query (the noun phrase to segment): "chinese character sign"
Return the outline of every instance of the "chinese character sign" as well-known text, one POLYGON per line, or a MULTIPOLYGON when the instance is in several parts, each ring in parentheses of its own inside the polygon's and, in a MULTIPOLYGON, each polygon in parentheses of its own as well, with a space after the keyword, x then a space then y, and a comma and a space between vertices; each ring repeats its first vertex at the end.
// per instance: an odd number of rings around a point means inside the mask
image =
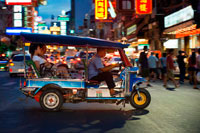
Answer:
POLYGON ((107 19, 107 0, 95 0, 95 19, 107 19))
POLYGON ((151 14, 152 12, 152 0, 135 0, 136 14, 151 14))

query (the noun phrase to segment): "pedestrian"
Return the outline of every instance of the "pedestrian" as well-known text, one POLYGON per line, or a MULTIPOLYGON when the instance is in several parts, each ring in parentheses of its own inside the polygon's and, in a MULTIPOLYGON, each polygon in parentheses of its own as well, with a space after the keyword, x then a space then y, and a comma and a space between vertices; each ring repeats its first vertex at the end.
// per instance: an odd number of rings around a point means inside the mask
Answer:
POLYGON ((161 59, 160 57, 161 71, 162 74, 161 74, 163 82, 163 86, 166 87, 167 85, 167 56, 166 58, 167 54, 165 53, 163 53, 161 59))
POLYGON ((198 50, 198 56, 196 58, 196 67, 198 73, 200 70, 200 47, 198 50))
POLYGON ((156 72, 157 76, 157 79, 161 79, 162 75, 161 77, 161 64, 160 60, 159 55, 160 54, 156 53, 156 58, 158 59, 157 66, 157 74, 156 72))
MULTIPOLYGON (((174 52, 173 54, 174 50, 173 49, 169 49, 169 51, 167 57, 167 75, 168 79, 172 80, 172 81, 175 86, 175 88, 178 88, 179 86, 179 84, 177 84, 174 78, 174 75, 173 70, 175 70, 174 61, 173 60, 173 56, 174 52)), ((167 87, 167 83, 166 81, 165 87, 167 87)))
POLYGON ((186 69, 184 59, 188 57, 187 56, 185 52, 183 51, 179 51, 179 55, 177 57, 177 61, 179 68, 180 72, 179 77, 179 82, 180 84, 184 84, 185 74, 186 69))
POLYGON ((190 83, 193 83, 193 89, 198 89, 197 86, 196 71, 196 53, 193 51, 191 56, 189 57, 188 64, 189 68, 188 66, 188 70, 190 78, 190 83))
POLYGON ((149 72, 148 61, 147 57, 148 51, 147 45, 146 47, 145 45, 143 49, 144 51, 140 53, 139 60, 141 75, 142 77, 146 78, 147 82, 146 82, 148 87, 152 87, 149 83, 149 72))
POLYGON ((157 69, 157 65, 158 61, 157 57, 155 57, 153 52, 151 52, 151 55, 148 59, 148 63, 150 74, 150 78, 153 77, 153 81, 154 83, 156 79, 157 69))

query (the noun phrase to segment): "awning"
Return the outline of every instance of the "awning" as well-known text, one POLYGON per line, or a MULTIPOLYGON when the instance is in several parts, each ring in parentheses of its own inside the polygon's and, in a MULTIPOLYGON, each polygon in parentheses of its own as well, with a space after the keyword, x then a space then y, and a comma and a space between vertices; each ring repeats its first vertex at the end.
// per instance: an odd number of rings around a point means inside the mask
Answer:
POLYGON ((72 46, 87 47, 85 46, 92 47, 98 47, 115 48, 126 48, 131 44, 124 44, 117 42, 109 41, 101 39, 86 37, 75 36, 63 35, 56 35, 46 34, 28 33, 21 33, 21 36, 24 37, 25 40, 23 41, 28 42, 33 42, 44 43, 48 43, 50 45, 59 45, 72 46))

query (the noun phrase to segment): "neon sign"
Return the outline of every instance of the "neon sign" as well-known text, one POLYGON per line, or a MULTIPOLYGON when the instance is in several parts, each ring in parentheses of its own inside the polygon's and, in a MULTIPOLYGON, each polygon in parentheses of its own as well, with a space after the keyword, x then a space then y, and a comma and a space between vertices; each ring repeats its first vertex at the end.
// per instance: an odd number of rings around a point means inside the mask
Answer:
POLYGON ((136 14, 151 14, 152 12, 152 0, 136 0, 135 2, 136 10, 136 14))
POLYGON ((95 19, 107 19, 107 0, 95 0, 95 19))
POLYGON ((32 0, 5 0, 6 5, 31 5, 32 4, 32 0))

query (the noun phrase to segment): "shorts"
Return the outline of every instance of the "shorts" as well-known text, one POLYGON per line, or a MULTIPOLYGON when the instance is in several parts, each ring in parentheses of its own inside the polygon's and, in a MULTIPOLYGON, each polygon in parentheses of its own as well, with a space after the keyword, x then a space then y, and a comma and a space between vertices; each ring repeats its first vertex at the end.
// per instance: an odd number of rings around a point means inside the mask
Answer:
POLYGON ((142 68, 141 71, 141 76, 144 77, 149 77, 149 69, 147 68, 142 68))
POLYGON ((150 68, 149 71, 150 73, 155 72, 153 73, 157 73, 157 68, 150 68))
POLYGON ((198 70, 194 67, 190 67, 189 66, 188 71, 193 71, 191 72, 196 71, 198 70))
POLYGON ((166 74, 167 73, 167 69, 168 68, 165 67, 161 68, 161 70, 162 74, 166 74))
POLYGON ((173 70, 167 70, 167 77, 170 78, 174 78, 174 75, 173 70))

